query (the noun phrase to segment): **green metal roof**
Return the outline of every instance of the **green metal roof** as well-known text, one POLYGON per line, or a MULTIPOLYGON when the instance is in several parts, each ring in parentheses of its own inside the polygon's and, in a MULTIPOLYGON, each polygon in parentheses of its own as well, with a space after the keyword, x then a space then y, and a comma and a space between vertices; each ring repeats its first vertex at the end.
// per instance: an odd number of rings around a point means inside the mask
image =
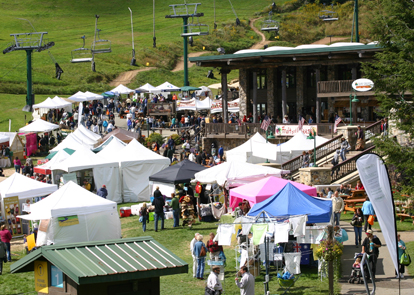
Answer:
POLYGON ((188 272, 188 264, 156 241, 151 237, 135 237, 135 238, 79 243, 60 245, 44 246, 29 254, 15 263, 11 265, 11 273, 34 271, 34 260, 46 260, 57 267, 65 274, 78 284, 87 284, 120 281, 155 277, 188 272))
POLYGON ((180 91, 190 91, 201 90, 201 88, 190 86, 183 86, 179 88, 182 90, 180 91))
POLYGON ((275 57, 279 56, 281 57, 290 55, 294 56, 315 55, 323 53, 340 53, 362 51, 378 51, 382 48, 378 45, 356 45, 354 46, 331 46, 316 48, 294 48, 286 50, 255 50, 249 53, 219 55, 194 57, 188 58, 192 62, 209 62, 214 61, 233 60, 249 58, 259 57, 275 57))

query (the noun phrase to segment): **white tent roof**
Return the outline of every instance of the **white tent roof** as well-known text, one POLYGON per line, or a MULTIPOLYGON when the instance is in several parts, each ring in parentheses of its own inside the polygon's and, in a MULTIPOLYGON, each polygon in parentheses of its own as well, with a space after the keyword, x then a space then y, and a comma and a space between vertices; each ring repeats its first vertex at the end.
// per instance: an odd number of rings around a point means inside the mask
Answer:
POLYGON ((195 92, 197 96, 201 96, 204 97, 206 92, 208 92, 208 95, 212 94, 211 93, 211 89, 206 86, 200 86, 199 88, 202 90, 196 90, 195 92))
POLYGON ((109 91, 120 94, 128 94, 132 92, 135 92, 135 90, 129 88, 121 84, 119 85, 113 89, 109 91))
MULTIPOLYGON (((303 132, 299 132, 288 141, 281 145, 282 152, 283 151, 305 151, 312 150, 314 147, 314 139, 307 139, 307 134, 306 136, 303 132)), ((328 140, 330 140, 320 136, 316 136, 316 146, 318 146, 328 141, 328 140)))
POLYGON ((46 100, 38 104, 33 105, 33 109, 43 108, 50 109, 54 109, 59 108, 59 105, 49 97, 46 100))
POLYGON ((216 183, 222 186, 226 185, 227 188, 233 186, 238 186, 247 183, 255 181, 263 178, 269 176, 281 177, 283 170, 278 169, 269 167, 252 164, 248 163, 238 162, 225 162, 225 163, 214 166, 208 169, 202 171, 195 174, 195 179, 191 182, 199 182, 203 183, 208 184, 216 183))
POLYGON ((205 99, 201 101, 202 100, 196 100, 196 108, 197 110, 201 110, 205 109, 210 110, 211 108, 211 104, 212 100, 208 97, 205 98, 205 99))
POLYGON ((3 135, 0 134, 0 143, 3 143, 11 141, 10 140, 9 136, 3 135))
POLYGON ((110 158, 119 162, 120 162, 120 167, 123 168, 137 164, 137 162, 142 163, 164 163, 168 165, 171 163, 169 159, 158 154, 152 151, 140 144, 136 139, 132 139, 130 143, 117 153, 117 155, 112 155, 110 158))
POLYGON ((110 143, 105 146, 101 151, 96 154, 106 159, 110 159, 114 157, 114 155, 118 154, 126 145, 126 144, 115 136, 112 135, 108 140, 110 140, 110 143))
POLYGON ((104 211, 108 211, 116 209, 117 203, 98 196, 90 192, 71 181, 68 182, 68 183, 46 198, 37 203, 31 205, 31 214, 21 216, 22 218, 32 220, 38 220, 49 219, 52 217, 59 217, 90 214, 104 211))
POLYGON ((59 106, 59 108, 64 108, 68 106, 71 106, 72 104, 72 103, 65 100, 57 96, 56 96, 51 100, 59 106))
POLYGON ((137 90, 141 92, 150 92, 150 93, 155 90, 156 90, 156 87, 155 87, 148 83, 146 83, 146 84, 136 89, 137 90))
POLYGON ((87 145, 86 145, 80 141, 77 137, 72 134, 74 133, 70 133, 62 142, 51 150, 52 151, 57 151, 61 150, 65 148, 69 148, 75 150, 79 149, 83 147, 87 147, 87 145))
POLYGON ((15 173, 0 183, 0 194, 2 199, 6 197, 18 196, 20 200, 23 199, 47 195, 52 193, 57 190, 57 186, 55 185, 40 182, 27 177, 22 175, 23 174, 15 173))
POLYGON ((70 157, 70 154, 65 151, 64 149, 60 150, 55 154, 51 160, 42 165, 37 166, 36 168, 48 170, 49 168, 50 170, 52 166, 65 160, 70 157))
POLYGON ((87 91, 85 93, 86 97, 87 96, 92 100, 99 100, 104 99, 104 96, 99 94, 94 93, 87 91))
POLYGON ((164 83, 156 87, 157 92, 158 91, 169 92, 181 91, 181 89, 179 87, 175 86, 172 84, 168 82, 164 82, 164 83))
POLYGON ((80 132, 81 133, 87 137, 91 139, 96 142, 100 140, 101 138, 101 136, 100 135, 93 132, 89 130, 84 126, 80 124, 74 133, 80 132))
POLYGON ((111 162, 97 155, 90 150, 84 147, 81 147, 74 152, 71 156, 63 161, 52 166, 50 170, 62 170, 70 173, 71 172, 88 169, 94 168, 113 167, 118 167, 119 164, 116 162, 111 162))
POLYGON ((50 123, 41 119, 39 119, 32 122, 32 123, 26 126, 19 129, 19 132, 26 132, 24 133, 33 132, 49 132, 51 131, 59 128, 59 125, 53 124, 54 123, 50 123))
POLYGON ((69 99, 75 102, 82 102, 87 101, 89 100, 88 96, 83 92, 79 91, 78 92, 68 98, 69 99))

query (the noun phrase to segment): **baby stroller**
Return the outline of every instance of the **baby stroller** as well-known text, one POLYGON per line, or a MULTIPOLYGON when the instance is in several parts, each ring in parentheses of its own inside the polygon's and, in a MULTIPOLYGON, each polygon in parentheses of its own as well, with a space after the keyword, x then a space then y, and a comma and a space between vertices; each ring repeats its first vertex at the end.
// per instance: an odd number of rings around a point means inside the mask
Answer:
POLYGON ((354 257, 355 261, 354 264, 358 261, 361 263, 356 267, 352 266, 352 271, 350 277, 348 281, 348 283, 352 283, 363 284, 362 274, 361 267, 364 267, 364 273, 367 274, 368 274, 367 264, 366 263, 362 266, 361 262, 363 255, 364 254, 359 253, 355 253, 354 257))

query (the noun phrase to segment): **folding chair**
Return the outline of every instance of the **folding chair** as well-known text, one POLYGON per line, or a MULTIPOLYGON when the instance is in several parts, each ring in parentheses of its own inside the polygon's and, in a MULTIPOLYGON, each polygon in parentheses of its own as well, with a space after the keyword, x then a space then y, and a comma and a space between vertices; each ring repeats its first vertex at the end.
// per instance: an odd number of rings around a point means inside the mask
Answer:
MULTIPOLYGON (((285 258, 285 266, 284 273, 289 272, 289 273, 294 275, 294 277, 290 279, 288 279, 278 278, 278 281, 279 285, 284 291, 283 295, 288 293, 291 287, 293 287, 296 281, 300 278, 301 274, 300 269, 298 268, 293 267, 286 263, 286 256, 294 253, 283 253, 283 254, 285 258)), ((296 256, 293 261, 294 261, 296 262, 297 258, 300 262, 301 256, 296 256)))

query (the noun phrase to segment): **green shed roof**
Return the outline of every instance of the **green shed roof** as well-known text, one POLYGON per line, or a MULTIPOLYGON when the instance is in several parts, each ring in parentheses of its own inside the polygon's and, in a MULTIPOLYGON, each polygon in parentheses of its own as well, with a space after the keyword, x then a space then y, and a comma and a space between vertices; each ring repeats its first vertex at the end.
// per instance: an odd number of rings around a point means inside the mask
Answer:
POLYGON ((134 238, 79 243, 60 245, 44 246, 29 254, 15 263, 11 265, 11 273, 33 271, 35 260, 46 260, 57 267, 65 274, 78 284, 88 284, 129 280, 162 276, 188 272, 188 264, 156 241, 151 237, 136 237, 134 238))

